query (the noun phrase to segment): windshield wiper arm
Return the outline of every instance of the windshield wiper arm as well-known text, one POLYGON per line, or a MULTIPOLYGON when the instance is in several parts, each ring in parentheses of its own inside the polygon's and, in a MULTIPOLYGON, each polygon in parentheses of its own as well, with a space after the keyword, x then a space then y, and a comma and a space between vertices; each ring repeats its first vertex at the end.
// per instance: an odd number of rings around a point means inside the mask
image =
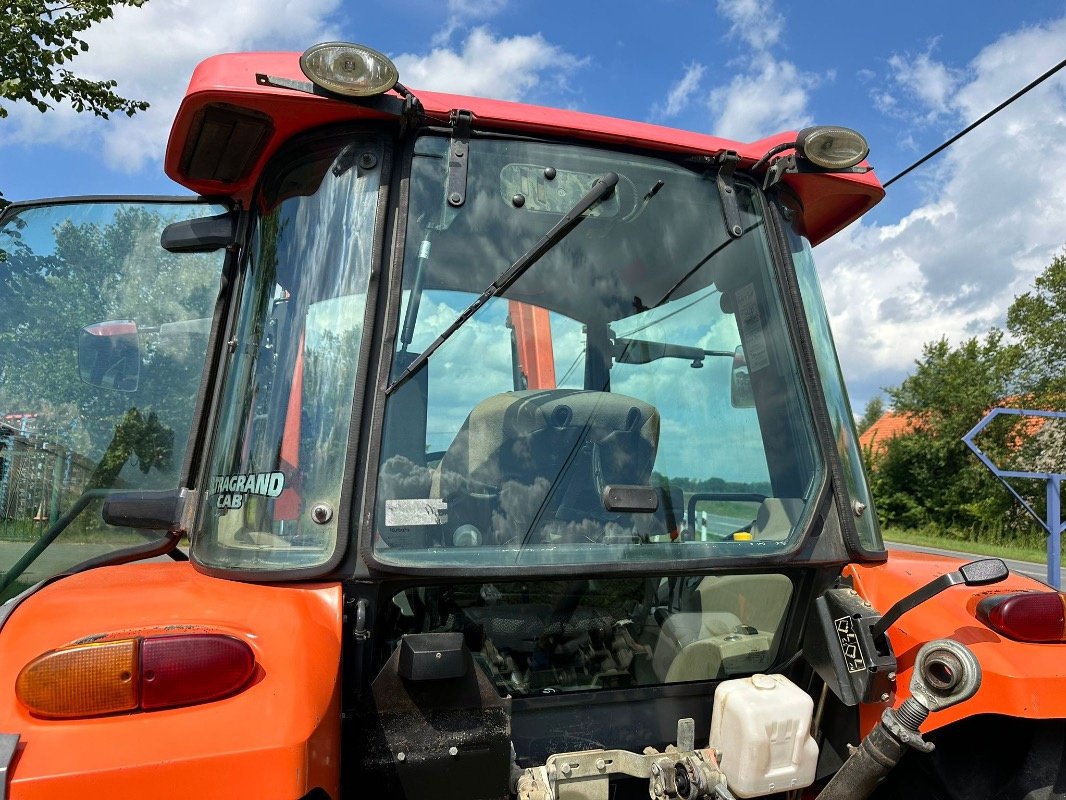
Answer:
POLYGON ((579 224, 585 219, 585 215, 594 205, 610 196, 618 181, 618 175, 612 171, 596 179, 590 189, 536 244, 509 267, 420 354, 416 357, 396 380, 386 388, 385 395, 391 394, 421 367, 444 342, 490 299, 504 292, 534 264, 562 240, 579 224))

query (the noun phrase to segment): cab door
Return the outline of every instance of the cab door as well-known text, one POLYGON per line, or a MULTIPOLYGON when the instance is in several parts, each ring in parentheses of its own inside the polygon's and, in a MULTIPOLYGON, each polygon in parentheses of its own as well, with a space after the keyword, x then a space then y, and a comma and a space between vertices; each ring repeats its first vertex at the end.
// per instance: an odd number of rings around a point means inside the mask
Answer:
POLYGON ((210 240, 185 235, 184 248, 206 252, 169 252, 161 247, 161 235, 174 223, 228 213, 224 206, 186 199, 134 198, 69 199, 11 204, 0 213, 0 601, 75 565, 136 544, 155 534, 104 524, 99 511, 106 497, 121 490, 176 490, 189 485, 186 452, 196 439, 206 386, 203 377, 211 333, 222 311, 217 299, 226 251, 210 240))

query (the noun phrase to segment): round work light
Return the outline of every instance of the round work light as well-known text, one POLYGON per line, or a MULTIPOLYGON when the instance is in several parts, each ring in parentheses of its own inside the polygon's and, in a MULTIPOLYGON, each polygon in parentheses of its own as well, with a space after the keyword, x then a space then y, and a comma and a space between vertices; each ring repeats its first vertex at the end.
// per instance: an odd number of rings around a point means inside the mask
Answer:
POLYGON ((827 169, 847 169, 860 163, 869 153, 868 143, 862 135, 852 129, 833 126, 817 126, 806 128, 799 132, 795 146, 798 154, 817 166, 827 169))
POLYGON ((396 85, 399 76, 397 68, 388 57, 366 46, 339 42, 315 44, 300 56, 300 66, 305 75, 316 85, 333 93, 346 96, 363 97, 378 95, 388 91, 396 85))

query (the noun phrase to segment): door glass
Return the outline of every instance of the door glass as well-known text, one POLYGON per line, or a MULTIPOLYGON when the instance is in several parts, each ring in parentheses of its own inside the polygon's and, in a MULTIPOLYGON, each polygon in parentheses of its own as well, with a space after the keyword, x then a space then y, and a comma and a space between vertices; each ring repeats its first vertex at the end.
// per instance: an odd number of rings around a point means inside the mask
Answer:
POLYGON ((106 526, 99 513, 102 498, 114 490, 178 488, 204 362, 224 253, 171 255, 159 246, 161 232, 170 222, 221 213, 226 209, 198 203, 116 201, 11 207, 0 222, 0 599, 91 557, 145 540, 134 531, 106 526))

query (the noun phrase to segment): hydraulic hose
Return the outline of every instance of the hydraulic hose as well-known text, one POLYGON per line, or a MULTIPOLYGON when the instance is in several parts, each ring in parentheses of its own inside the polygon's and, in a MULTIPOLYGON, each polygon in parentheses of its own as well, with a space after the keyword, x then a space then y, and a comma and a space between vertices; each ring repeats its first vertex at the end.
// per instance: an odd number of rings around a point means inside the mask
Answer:
POLYGON ((968 699, 978 690, 981 680, 980 664, 969 649, 953 640, 943 639, 928 643, 919 649, 910 686, 911 696, 897 709, 885 709, 881 720, 851 753, 846 761, 818 796, 817 800, 861 800, 870 796, 877 786, 899 762, 909 748, 929 753, 934 747, 922 738, 918 728, 931 711, 941 710, 968 699))

